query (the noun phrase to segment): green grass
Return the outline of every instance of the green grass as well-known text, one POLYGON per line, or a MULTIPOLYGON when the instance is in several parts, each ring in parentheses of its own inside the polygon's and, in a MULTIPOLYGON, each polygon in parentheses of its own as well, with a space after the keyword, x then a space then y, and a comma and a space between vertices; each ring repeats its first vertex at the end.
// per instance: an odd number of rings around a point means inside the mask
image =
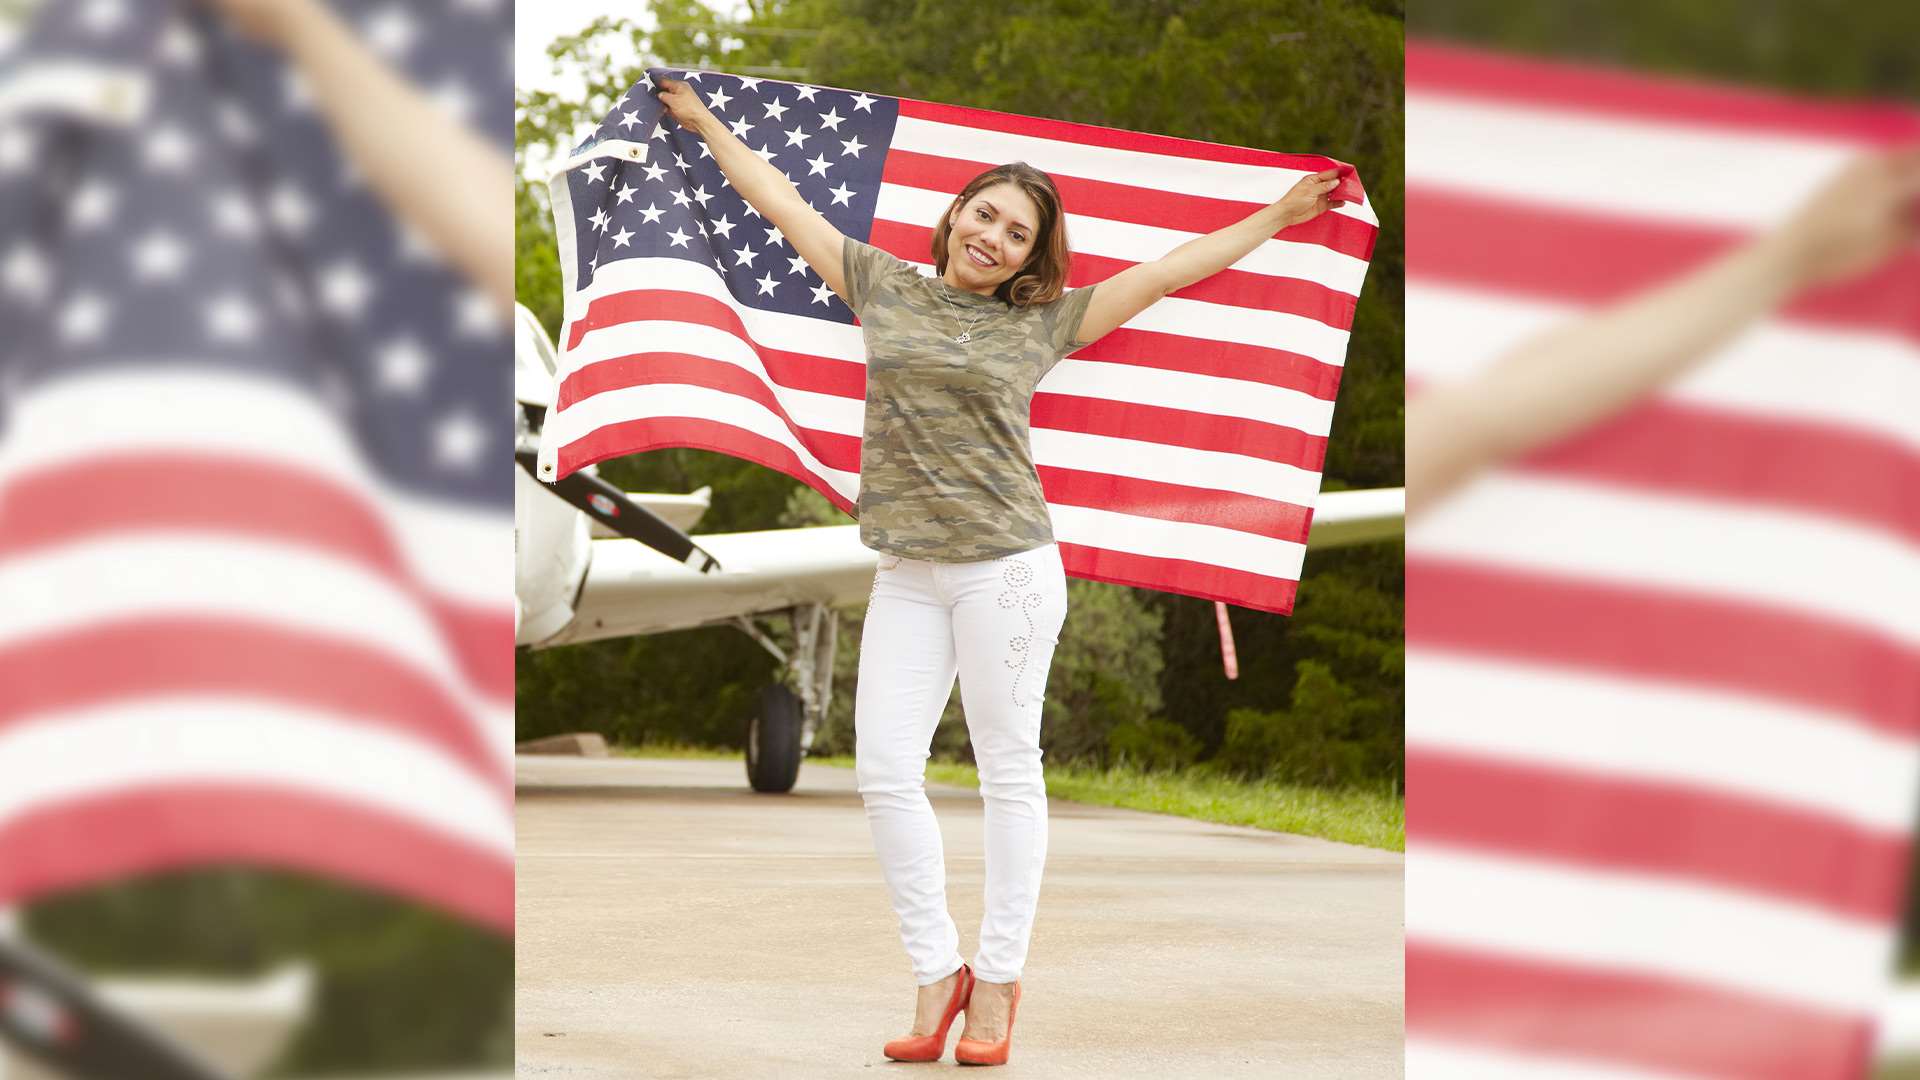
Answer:
POLYGON ((734 760, 743 758, 743 750, 665 742, 650 742, 638 745, 611 745, 610 752, 614 757, 734 760))
MULTIPOLYGON (((1104 769, 1075 766, 1047 766, 1048 796, 1069 801, 1162 813, 1221 823, 1306 835, 1392 851, 1405 851, 1405 801, 1388 790, 1333 790, 1267 781, 1252 781, 1194 772, 1151 772, 1122 766, 1104 769)), ((969 764, 929 762, 928 780, 956 786, 978 787, 977 771, 969 764)), ((808 762, 852 768, 852 757, 810 757, 808 762)))
MULTIPOLYGON (((1311 836, 1393 851, 1405 851, 1404 800, 1386 788, 1334 790, 1268 781, 1253 781, 1201 772, 1148 771, 1122 766, 1105 769, 1054 764, 1045 768, 1049 796, 1068 801, 1125 808, 1311 836)), ((738 760, 742 751, 677 743, 650 743, 610 748, 617 757, 738 760)), ((929 781, 977 789, 979 780, 974 765, 930 761, 927 772, 929 781)), ((809 757, 807 762, 851 769, 851 756, 809 757)))

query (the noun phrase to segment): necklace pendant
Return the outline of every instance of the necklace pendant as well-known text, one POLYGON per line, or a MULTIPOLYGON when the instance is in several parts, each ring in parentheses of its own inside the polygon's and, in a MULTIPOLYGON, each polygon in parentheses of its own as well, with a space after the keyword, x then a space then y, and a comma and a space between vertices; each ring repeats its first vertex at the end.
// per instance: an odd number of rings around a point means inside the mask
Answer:
POLYGON ((955 339, 957 343, 965 344, 970 341, 970 332, 963 332, 955 339))

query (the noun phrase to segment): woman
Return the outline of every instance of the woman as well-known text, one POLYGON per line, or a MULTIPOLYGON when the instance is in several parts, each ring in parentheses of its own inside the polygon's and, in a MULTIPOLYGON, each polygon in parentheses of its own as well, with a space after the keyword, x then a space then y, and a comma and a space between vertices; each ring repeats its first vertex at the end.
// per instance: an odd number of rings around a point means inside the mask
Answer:
POLYGON ((788 180, 717 121, 686 82, 661 79, 655 89, 674 121, 703 138, 733 187, 792 243, 800 256, 861 318, 867 354, 867 397, 857 512, 862 542, 882 553, 863 635, 856 703, 856 778, 919 988, 914 1029, 883 1049, 894 1060, 937 1061, 955 1015, 968 1013, 955 1059, 976 1064, 1005 1063, 1045 855, 1047 812, 1039 745, 1043 691, 1065 610, 1065 576, 1028 446, 1028 404, 1035 385, 1065 354, 1099 338, 1163 297, 1229 266, 1278 231, 1322 214, 1339 177, 1334 169, 1301 179, 1283 198, 1248 218, 1086 288, 1065 292, 1069 255, 1060 197, 1048 176, 1020 162, 981 173, 955 198, 933 234, 933 279, 884 251, 845 237, 803 200, 788 180), (985 804, 986 907, 973 966, 964 963, 946 906, 941 838, 924 790, 924 770, 933 732, 957 674, 985 804))

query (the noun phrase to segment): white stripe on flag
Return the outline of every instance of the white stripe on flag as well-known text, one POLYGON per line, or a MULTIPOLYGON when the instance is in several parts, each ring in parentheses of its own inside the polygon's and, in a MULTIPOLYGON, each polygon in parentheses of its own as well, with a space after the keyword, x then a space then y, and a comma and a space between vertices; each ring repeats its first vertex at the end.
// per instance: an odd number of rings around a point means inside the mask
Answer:
MULTIPOLYGON (((569 444, 601 427, 636 418, 682 417, 708 420, 740 428, 781 444, 794 451, 803 464, 849 497, 857 490, 858 474, 828 468, 801 444, 784 422, 760 403, 728 392, 681 384, 650 384, 603 393, 581 401, 569 409, 551 414, 545 435, 556 447, 569 444)), ((836 408, 858 408, 860 403, 813 394, 817 400, 836 402, 836 408)))
POLYGON ((486 512, 392 490, 379 483, 341 423, 311 397, 271 379, 204 371, 172 372, 147 365, 47 381, 11 404, 6 438, 0 441, 0 478, 83 466, 89 459, 112 455, 182 452, 288 467, 335 483, 389 517, 389 537, 404 554, 409 572, 436 594, 510 615, 506 600, 513 564, 510 515, 486 512))
POLYGON ((1690 228, 1717 226, 1747 230, 1772 227, 1794 210, 1806 194, 1859 151, 1859 146, 1808 137, 1603 115, 1454 96, 1409 88, 1406 100, 1406 177, 1409 187, 1432 184, 1512 202, 1576 207, 1649 221, 1669 221, 1690 228))
MULTIPOLYGON (((634 291, 684 292, 708 297, 727 305, 740 317, 748 333, 762 346, 864 364, 864 340, 858 326, 741 306, 728 292, 724 281, 709 265, 668 258, 634 258, 612 263, 596 272, 590 285, 572 299, 560 343, 564 351, 568 327, 583 315, 592 301, 634 291)), ((575 350, 565 350, 561 357, 561 377, 581 366, 570 354, 578 351, 595 360, 637 350, 632 342, 619 348, 598 345, 595 340, 611 332, 611 328, 590 332, 575 350)), ((809 290, 821 282, 812 272, 793 276, 784 261, 771 269, 783 289, 797 287, 803 280, 809 290)))
POLYGON ((7 763, 8 784, 0 788, 0 826, 22 814, 81 798, 116 794, 169 783, 256 784, 318 794, 390 813, 511 860, 513 835, 510 801, 426 742, 360 722, 358 717, 310 710, 277 700, 262 701, 199 695, 148 699, 46 714, 0 732, 0 760, 7 763))
POLYGON ((316 635, 377 650, 402 661, 439 687, 481 726, 485 743, 503 764, 511 761, 510 733, 511 705, 490 703, 478 696, 444 645, 442 635, 414 600, 386 579, 349 562, 291 544, 208 533, 159 531, 124 531, 42 549, 0 561, 0 595, 10 598, 0 609, 0 649, 45 637, 147 617, 232 618, 260 626, 316 635))
MULTIPOLYGON (((1046 173, 1134 185, 1140 178, 1163 174, 1175 166, 1187 183, 1187 194, 1266 205, 1276 200, 1310 171, 1208 160, 1083 144, 905 117, 897 122, 891 149, 984 163, 1025 161, 1046 173)), ((1333 212, 1375 225, 1379 221, 1369 205, 1335 207, 1333 212)))
POLYGON ((1596 970, 1671 978, 1830 1009, 1869 1013, 1877 1009, 1882 993, 1859 977, 1862 971, 1883 970, 1892 960, 1896 931, 1883 923, 1848 919, 1809 905, 1784 902, 1749 893, 1644 874, 1612 872, 1569 863, 1503 857, 1453 848, 1428 840, 1406 864, 1407 935, 1413 940, 1523 957, 1543 957, 1596 970))
MULTIPOLYGON (((1358 294, 1368 263, 1319 244, 1269 238, 1232 265, 1234 269, 1276 277, 1312 281, 1351 296, 1358 294)), ((1077 214, 1069 210, 1065 217, 1072 248, 1076 252, 1139 263, 1159 259, 1177 247, 1204 234, 1077 214)), ((929 229, 940 220, 954 195, 890 184, 882 184, 874 218, 929 229)))
MULTIPOLYGON (((1704 365, 1661 390, 1659 398, 1759 417, 1834 425, 1877 434, 1920 449, 1920 428, 1901 402, 1920 402, 1920 369, 1914 346, 1892 335, 1774 319, 1748 330, 1704 365)), ((1582 307, 1421 280, 1413 267, 1406 290, 1408 339, 1423 343, 1406 357, 1409 377, 1439 383, 1468 377, 1489 361, 1542 332, 1576 318, 1582 307)))
POLYGON ((1890 597, 1920 597, 1920 549, 1886 532, 1830 518, 1700 498, 1677 497, 1607 485, 1510 472, 1486 475, 1439 506, 1407 532, 1407 552, 1494 564, 1514 569, 1753 603, 1874 629, 1909 645, 1920 645, 1920 604, 1888 602, 1890 597))
POLYGON ((1295 466, 1244 455, 1197 449, 1035 426, 1029 442, 1037 465, 1243 493, 1302 506, 1315 506, 1319 490, 1319 474, 1295 466))
POLYGON ((1409 749, 1435 749, 1489 759, 1716 791, 1805 809, 1893 835, 1905 835, 1912 823, 1911 797, 1920 769, 1913 739, 1886 734, 1849 717, 1744 693, 1696 688, 1558 666, 1528 664, 1416 645, 1407 649, 1406 690, 1409 702, 1475 702, 1473 710, 1410 708, 1405 733, 1409 749))
POLYGON ((1298 580, 1306 545, 1233 529, 1199 523, 1172 521, 1077 506, 1051 505, 1055 540, 1162 558, 1190 560, 1261 575, 1298 580))
POLYGON ((1405 1043, 1405 1076, 1422 1080, 1540 1080, 1545 1076, 1556 1080, 1699 1080, 1678 1074, 1553 1055, 1522 1053, 1482 1046, 1464 1046, 1410 1036, 1405 1043))

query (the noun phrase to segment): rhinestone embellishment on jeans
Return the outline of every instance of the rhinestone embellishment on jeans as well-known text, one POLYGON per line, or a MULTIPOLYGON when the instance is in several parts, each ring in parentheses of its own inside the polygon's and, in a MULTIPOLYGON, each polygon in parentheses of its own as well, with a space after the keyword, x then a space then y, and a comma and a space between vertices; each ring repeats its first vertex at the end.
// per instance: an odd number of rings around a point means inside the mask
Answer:
POLYGON ((998 597, 998 605, 1005 610, 1019 610, 1027 621, 1029 633, 1024 636, 1010 637, 1010 655, 1006 662, 1009 668, 1017 671, 1011 692, 1013 703, 1019 706, 1018 685, 1024 674, 1036 629, 1030 611, 1045 602, 1039 591, 1026 591, 1034 580, 1034 571, 1030 566, 1017 562, 1008 562, 1003 568, 1003 580, 1009 588, 998 597))

